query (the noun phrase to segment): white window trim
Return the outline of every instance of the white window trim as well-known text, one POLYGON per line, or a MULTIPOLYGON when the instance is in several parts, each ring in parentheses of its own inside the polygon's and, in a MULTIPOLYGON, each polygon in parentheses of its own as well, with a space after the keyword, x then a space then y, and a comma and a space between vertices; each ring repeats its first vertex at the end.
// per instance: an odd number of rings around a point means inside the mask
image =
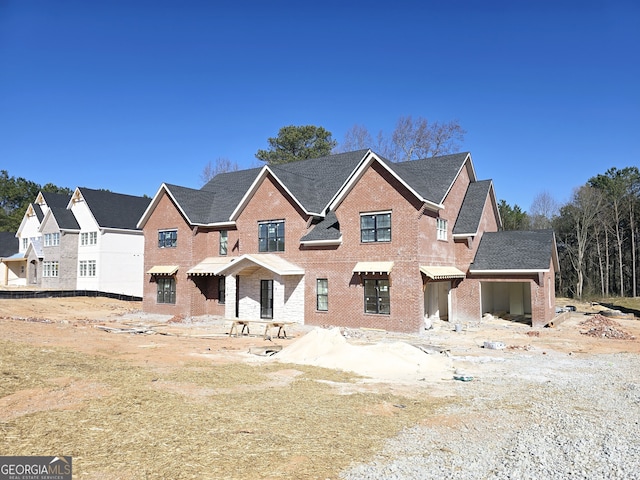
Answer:
POLYGON ((448 223, 446 219, 443 219, 439 217, 436 220, 436 222, 437 240, 446 241, 447 241, 448 237, 448 223))

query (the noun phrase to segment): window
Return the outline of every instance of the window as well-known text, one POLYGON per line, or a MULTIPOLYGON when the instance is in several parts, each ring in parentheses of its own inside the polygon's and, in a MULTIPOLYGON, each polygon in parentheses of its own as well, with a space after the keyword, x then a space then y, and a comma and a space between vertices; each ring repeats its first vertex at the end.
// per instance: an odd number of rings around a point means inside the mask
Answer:
POLYGON ((84 232, 80 234, 80 240, 81 246, 92 245, 96 245, 97 243, 97 232, 84 232))
POLYGON ((81 260, 79 263, 79 277, 96 277, 96 260, 81 260))
POLYGON ((26 250, 28 246, 28 243, 29 239, 27 238, 22 238, 22 244, 23 250, 26 250))
POLYGON ((385 212, 387 213, 365 214, 361 214, 361 242, 365 243, 378 242, 391 242, 391 212, 385 212))
POLYGON ((225 230, 221 231, 220 230, 219 251, 219 255, 227 255, 228 237, 228 232, 225 230))
POLYGON ((174 304, 176 303, 176 283, 174 277, 163 278, 159 277, 156 279, 157 283, 157 303, 174 304))
POLYGON ((328 279, 317 279, 317 311, 328 311, 328 279))
POLYGON ((43 277, 58 277, 59 275, 59 262, 57 261, 46 261, 44 262, 43 263, 43 277))
POLYGON ((49 233, 44 235, 44 246, 58 246, 59 244, 60 234, 58 233, 49 233))
POLYGON ((158 248, 175 248, 177 245, 177 230, 164 230, 158 232, 158 248))
POLYGON ((389 279, 365 279, 364 281, 365 313, 382 314, 390 314, 390 306, 389 283, 389 279))
POLYGON ((221 276, 219 277, 218 278, 218 299, 219 303, 223 304, 225 303, 226 289, 226 277, 222 276, 221 276))
POLYGON ((285 249, 285 223, 283 219, 279 221, 261 222, 259 224, 259 252, 283 252, 285 249))
POLYGON ((447 240, 447 220, 445 220, 441 218, 437 218, 436 220, 437 234, 437 239, 440 240, 447 240))

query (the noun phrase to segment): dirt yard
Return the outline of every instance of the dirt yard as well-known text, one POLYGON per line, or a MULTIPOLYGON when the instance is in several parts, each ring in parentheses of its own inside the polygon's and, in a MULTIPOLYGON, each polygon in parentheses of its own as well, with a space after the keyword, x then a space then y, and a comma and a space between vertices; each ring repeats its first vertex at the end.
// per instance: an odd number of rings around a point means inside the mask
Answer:
POLYGON ((304 326, 288 328, 288 338, 263 339, 261 328, 239 338, 227 336, 231 323, 215 318, 177 319, 142 314, 139 303, 100 298, 64 298, 58 299, 0 300, 0 455, 72 455, 75 478, 91 479, 186 478, 322 478, 339 478, 340 472, 355 463, 367 461, 382 449, 384 442, 415 424, 444 422, 451 425, 463 420, 437 414, 441 406, 469 402, 462 382, 454 380, 457 374, 478 382, 497 366, 490 359, 514 359, 532 367, 543 358, 578 358, 622 352, 640 354, 640 322, 631 316, 600 316, 601 307, 583 303, 549 328, 539 329, 495 318, 461 326, 460 331, 444 321, 418 336, 395 334, 374 330, 343 330, 350 346, 408 344, 423 350, 426 357, 440 361, 434 375, 378 376, 369 368, 365 377, 345 359, 346 371, 319 367, 314 361, 281 363, 275 356, 255 355, 260 347, 281 347, 285 350, 313 329, 304 326), (490 341, 497 349, 483 347, 490 341))

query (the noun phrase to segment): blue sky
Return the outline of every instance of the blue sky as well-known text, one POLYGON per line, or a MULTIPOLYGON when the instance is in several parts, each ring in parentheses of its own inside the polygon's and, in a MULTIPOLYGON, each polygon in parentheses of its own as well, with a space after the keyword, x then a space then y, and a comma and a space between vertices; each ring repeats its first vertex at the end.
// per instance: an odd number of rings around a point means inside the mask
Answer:
POLYGON ((546 190, 559 202, 567 202, 573 189, 608 168, 638 165, 637 144, 640 137, 640 4, 636 1, 436 1, 353 2, 329 0, 321 2, 153 0, 0 0, 0 167, 12 176, 69 187, 105 188, 120 193, 153 196, 163 181, 199 189, 202 170, 208 162, 224 156, 246 168, 260 164, 254 156, 282 126, 311 124, 326 127, 339 142, 354 124, 365 125, 371 133, 390 132, 400 116, 424 117, 433 121, 458 120, 467 132, 462 150, 471 152, 479 179, 493 178, 498 198, 528 210, 535 195, 546 190))

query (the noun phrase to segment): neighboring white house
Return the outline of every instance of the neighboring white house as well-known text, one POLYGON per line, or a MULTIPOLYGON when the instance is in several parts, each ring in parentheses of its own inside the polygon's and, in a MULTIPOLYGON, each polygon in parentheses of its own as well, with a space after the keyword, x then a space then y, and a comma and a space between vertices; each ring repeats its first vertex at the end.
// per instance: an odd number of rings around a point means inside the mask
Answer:
POLYGON ((76 289, 81 290, 92 290, 141 297, 143 292, 144 266, 144 237, 142 231, 135 226, 152 199, 78 187, 74 192, 67 207, 73 214, 79 226, 77 258, 77 276, 76 289))
POLYGON ((41 234, 40 229, 42 221, 51 208, 66 207, 69 201, 69 195, 44 192, 40 192, 33 203, 28 206, 18 230, 15 235, 18 240, 18 251, 10 256, 1 259, 5 267, 4 285, 13 286, 39 285, 41 276, 40 266, 42 262, 41 240, 41 234))
POLYGON ((2 258, 4 284, 11 286, 32 286, 51 289, 72 290, 91 290, 122 295, 141 297, 143 292, 144 266, 144 232, 135 226, 152 199, 98 190, 78 187, 71 196, 39 192, 35 202, 29 205, 16 235, 19 244, 17 252, 2 258))

